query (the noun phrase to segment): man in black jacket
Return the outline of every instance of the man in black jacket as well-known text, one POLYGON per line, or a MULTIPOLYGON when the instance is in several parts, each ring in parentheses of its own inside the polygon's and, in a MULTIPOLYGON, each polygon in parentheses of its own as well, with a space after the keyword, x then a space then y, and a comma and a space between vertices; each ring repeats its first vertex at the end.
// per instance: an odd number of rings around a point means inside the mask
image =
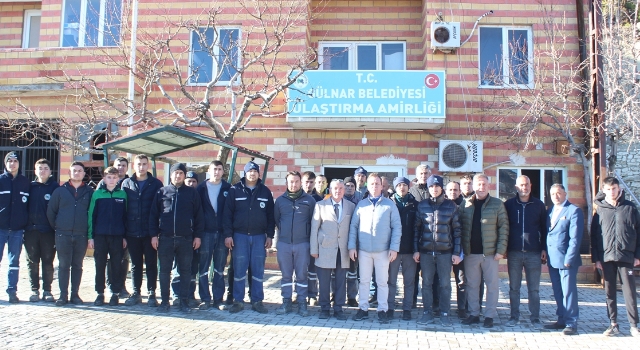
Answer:
MULTIPOLYGON (((204 229, 204 220, 200 197, 195 189, 184 184, 186 172, 186 166, 182 163, 174 163, 170 169, 171 184, 163 187, 157 191, 150 214, 149 229, 152 238, 151 243, 154 249, 158 251, 161 296, 162 300, 157 312, 168 312, 170 307, 169 301, 170 291, 170 276, 174 257, 182 276, 189 276, 191 268, 191 261, 195 250, 200 247, 202 234, 204 229)), ((180 310, 185 313, 191 312, 188 302, 189 284, 183 282, 180 286, 180 310)))
POLYGON ((39 159, 35 164, 36 180, 32 181, 29 193, 29 218, 27 227, 24 236, 24 245, 27 255, 28 268, 32 294, 29 301, 34 302, 39 301, 40 276, 39 270, 42 263, 42 283, 43 291, 42 300, 50 302, 54 302, 55 300, 51 292, 54 270, 53 264, 55 256, 55 236, 54 231, 49 222, 46 215, 48 203, 54 190, 59 187, 58 183, 51 175, 50 162, 46 159, 39 159))
POLYGON ((598 269, 602 270, 604 279, 607 309, 610 320, 610 326, 603 334, 607 336, 614 336, 620 334, 617 318, 616 282, 618 275, 621 280, 628 320, 630 324, 630 334, 635 337, 639 336, 638 325, 637 295, 633 270, 634 266, 640 266, 640 214, 632 202, 625 200, 623 193, 619 186, 619 181, 614 177, 608 177, 603 180, 602 191, 597 195, 594 203, 597 207, 596 212, 593 218, 591 231, 592 259, 598 269))
POLYGON ((238 183, 232 186, 225 202, 225 214, 223 220, 223 225, 226 247, 234 250, 232 255, 235 275, 233 292, 234 304, 229 308, 229 312, 236 313, 244 309, 244 299, 247 271, 250 267, 252 272, 250 298, 253 310, 260 313, 268 313, 262 302, 264 298, 263 284, 264 268, 266 257, 266 249, 271 247, 275 231, 274 210, 274 201, 270 190, 262 182, 259 177, 259 166, 251 160, 244 168, 245 177, 238 183))
POLYGON ((131 267, 133 294, 125 301, 125 305, 130 306, 138 304, 142 301, 141 291, 143 276, 143 271, 146 267, 148 299, 148 305, 155 308, 158 304, 156 294, 158 272, 157 265, 157 251, 151 246, 151 236, 149 230, 149 219, 156 192, 163 187, 163 183, 148 172, 149 163, 148 156, 140 154, 134 158, 133 165, 135 172, 133 176, 122 181, 121 188, 127 193, 127 219, 126 232, 127 246, 131 259, 131 267), (143 260, 145 265, 143 268, 143 260))
POLYGON ((539 318, 540 310, 540 304, 539 289, 542 263, 546 263, 547 258, 546 251, 546 241, 548 229, 546 224, 547 220, 546 209, 543 202, 531 195, 531 181, 527 176, 521 175, 516 180, 516 196, 506 201, 504 205, 509 219, 509 232, 507 261, 508 265, 510 306, 511 312, 510 319, 506 322, 506 327, 514 327, 519 321, 520 292, 522 279, 522 273, 523 267, 526 274, 528 297, 528 305, 530 313, 530 321, 533 327, 538 328, 542 326, 539 318))
POLYGON ((225 288, 223 274, 226 263, 227 255, 225 250, 219 249, 224 243, 221 236, 222 228, 222 221, 224 210, 224 204, 230 188, 230 184, 222 179, 224 172, 223 163, 217 160, 213 160, 210 164, 208 169, 209 179, 198 185, 197 190, 200 196, 204 215, 205 224, 202 242, 198 250, 199 258, 198 271, 199 281, 198 283, 201 302, 198 309, 207 310, 211 306, 218 309, 222 304, 222 300, 225 288), (209 272, 212 260, 214 258, 214 274, 212 290, 209 290, 209 272), (213 295, 213 305, 212 302, 212 293, 213 295))
POLYGON ((28 204, 30 183, 23 175, 19 173, 19 162, 17 153, 13 152, 8 152, 4 159, 5 171, 0 177, 0 262, 2 259, 2 253, 6 244, 9 258, 8 281, 7 291, 10 303, 18 303, 17 290, 17 286, 19 275, 19 264, 23 238, 25 228, 28 222, 28 204))

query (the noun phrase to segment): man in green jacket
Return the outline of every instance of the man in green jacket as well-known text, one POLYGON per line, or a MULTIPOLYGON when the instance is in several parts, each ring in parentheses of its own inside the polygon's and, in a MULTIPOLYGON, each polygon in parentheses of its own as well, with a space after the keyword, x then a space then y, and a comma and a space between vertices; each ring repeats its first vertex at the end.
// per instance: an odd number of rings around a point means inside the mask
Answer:
POLYGON ((465 257, 465 273, 467 277, 467 292, 470 316, 461 323, 468 325, 479 323, 480 304, 479 299, 479 290, 482 276, 484 276, 487 292, 484 316, 484 328, 493 328, 493 320, 497 315, 497 306, 499 294, 498 264, 500 259, 504 258, 507 249, 509 226, 507 213, 502 200, 489 196, 489 178, 483 174, 476 174, 473 179, 473 188, 476 193, 460 205, 460 213, 462 228, 462 244, 465 257))

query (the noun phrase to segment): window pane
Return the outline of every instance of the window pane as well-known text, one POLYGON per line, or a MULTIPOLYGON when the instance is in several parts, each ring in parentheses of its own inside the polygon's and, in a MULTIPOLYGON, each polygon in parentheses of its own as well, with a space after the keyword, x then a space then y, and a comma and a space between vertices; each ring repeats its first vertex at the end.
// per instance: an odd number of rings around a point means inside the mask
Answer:
POLYGON ((29 30, 27 48, 35 48, 39 47, 40 23, 41 25, 41 16, 29 16, 29 30))
POLYGON ((190 83, 207 83, 212 80, 213 62, 212 52, 213 36, 214 30, 211 28, 206 29, 202 28, 200 34, 194 30, 191 35, 192 50, 191 61, 191 74, 194 74, 190 79, 190 83))
POLYGON ((67 0, 65 3, 65 9, 63 21, 62 46, 65 47, 78 47, 80 22, 81 0, 67 0))
POLYGON ((219 81, 230 81, 237 71, 235 66, 238 64, 239 50, 238 43, 239 29, 220 29, 218 64, 217 65, 221 72, 219 81))
POLYGON ((100 15, 100 0, 89 0, 87 3, 86 17, 85 38, 84 46, 98 46, 99 23, 100 15))
POLYGON ((553 206, 550 196, 550 189, 552 185, 557 183, 562 184, 566 186, 563 182, 563 170, 544 170, 544 202, 547 207, 553 206))
POLYGON ((510 70, 509 75, 511 79, 511 83, 518 84, 526 84, 529 82, 528 61, 528 30, 509 30, 508 33, 509 57, 510 70))
POLYGON ((323 50, 323 59, 322 66, 324 70, 349 70, 349 54, 348 47, 325 47, 323 50))
POLYGON ((376 70, 377 68, 376 45, 357 45, 357 70, 376 70))
POLYGON ((480 68, 481 85, 502 85, 502 28, 486 27, 480 27, 480 68))
POLYGON ((103 46, 115 46, 119 43, 120 39, 121 29, 121 0, 106 0, 105 9, 104 19, 104 23, 103 46))
POLYGON ((511 198, 515 197, 516 193, 515 188, 516 181, 518 174, 518 169, 499 169, 498 174, 499 179, 498 190, 498 195, 501 200, 505 201, 511 198))
POLYGON ((403 44, 398 43, 396 44, 382 44, 382 70, 405 70, 404 59, 403 44))

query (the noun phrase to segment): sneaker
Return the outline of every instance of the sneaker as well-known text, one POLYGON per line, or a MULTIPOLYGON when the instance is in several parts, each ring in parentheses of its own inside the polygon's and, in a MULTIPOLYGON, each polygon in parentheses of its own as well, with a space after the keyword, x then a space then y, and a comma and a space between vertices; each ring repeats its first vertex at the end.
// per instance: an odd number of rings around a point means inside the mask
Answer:
POLYGON ((344 311, 340 310, 338 311, 334 311, 334 317, 338 320, 342 321, 347 320, 347 316, 344 311))
POLYGON ((620 334, 619 326, 617 324, 615 325, 610 325, 603 333, 603 335, 608 336, 616 336, 620 334))
POLYGON ((387 312, 383 311, 378 311, 378 314, 377 314, 379 322, 382 324, 386 324, 390 322, 389 321, 387 318, 387 312))
POLYGON ((32 294, 29 299, 30 302, 36 302, 40 301, 39 291, 35 290, 36 291, 32 291, 32 294))
POLYGON ((130 297, 130 293, 127 291, 126 287, 123 287, 118 295, 119 297, 120 298, 125 299, 130 297))
POLYGON ((268 311, 261 301, 256 302, 252 303, 252 310, 262 314, 267 314, 268 312, 268 311))
POLYGON ((309 297, 308 305, 314 307, 312 306, 316 306, 318 304, 317 299, 316 297, 309 297))
POLYGON ((347 306, 352 307, 358 307, 359 305, 356 299, 350 298, 347 302, 347 306))
POLYGON ((329 319, 330 317, 330 311, 328 310, 321 310, 319 313, 319 319, 329 319))
POLYGON ((242 302, 234 302, 228 309, 230 313, 237 313, 243 310, 244 310, 244 303, 242 302))
POLYGON ((158 306, 157 311, 157 312, 162 313, 168 313, 170 309, 170 305, 168 301, 167 302, 163 302, 158 306))
POLYGON ((360 321, 366 319, 368 319, 368 311, 362 310, 363 309, 358 309, 357 313, 354 315, 352 319, 355 321, 360 321))
POLYGON ((536 329, 540 329, 542 328, 542 324, 540 320, 539 319, 535 319, 531 321, 531 324, 532 328, 536 329))
POLYGON ((389 321, 393 320, 394 316, 394 311, 393 309, 389 309, 386 313, 386 317, 389 321))
POLYGON ((127 306, 133 306, 138 304, 142 302, 142 298, 139 292, 135 292, 127 299, 126 299, 124 304, 127 306))
POLYGON ((408 321, 412 319, 411 311, 409 310, 405 310, 403 311, 402 320, 408 321))
POLYGON ((10 293, 9 294, 9 303, 15 304, 19 303, 19 298, 18 298, 16 293, 14 292, 10 293))
POLYGON ((188 303, 188 307, 193 308, 195 308, 199 306, 201 304, 194 298, 189 298, 188 303))
POLYGON ((485 317, 483 325, 484 328, 492 328, 494 325, 493 318, 485 317))
POLYGON ((55 306, 65 306, 68 302, 69 301, 65 298, 60 298, 55 302, 55 306))
POLYGON ((119 295, 117 294, 112 294, 109 301, 109 306, 118 306, 119 304, 119 295))
POLYGON ((447 313, 443 313, 440 318, 440 321, 443 326, 451 326, 452 324, 447 313))
POLYGON ((150 307, 158 307, 158 303, 155 292, 150 292, 148 299, 147 305, 150 307))
POLYGON ((577 333, 577 328, 573 328, 573 327, 568 326, 566 327, 565 327, 562 333, 565 335, 576 335, 577 333))
POLYGON ((479 316, 469 316, 469 317, 461 322, 464 326, 465 325, 479 324, 480 322, 479 316))
POLYGON ((50 291, 44 291, 43 293, 42 300, 46 302, 55 302, 55 298, 54 297, 50 291))
POLYGON ((80 298, 78 294, 72 294, 70 302, 75 305, 79 305, 83 304, 83 300, 80 298))
POLYGON ((214 300, 213 302, 212 300, 211 306, 212 308, 220 310, 221 308, 224 304, 222 300, 214 300))
POLYGON ((105 300, 104 294, 98 294, 98 295, 94 302, 94 306, 103 306, 104 304, 104 298, 105 300))
POLYGON ((640 336, 640 332, 637 327, 632 325, 631 327, 630 325, 630 334, 632 337, 636 337, 640 336))
POLYGON ((432 313, 433 312, 427 311, 425 312, 424 312, 422 317, 417 321, 417 324, 424 325, 426 325, 431 323, 434 321, 434 317, 432 313))
POLYGON ((198 305, 198 309, 201 310, 209 310, 210 306, 210 302, 208 301, 203 301, 198 305))
POLYGON ((519 320, 512 317, 505 323, 506 328, 507 327, 514 327, 518 324, 519 320))
POLYGON ((566 326, 566 325, 561 323, 555 322, 556 323, 545 325, 544 325, 543 329, 554 330, 561 330, 565 328, 566 326))

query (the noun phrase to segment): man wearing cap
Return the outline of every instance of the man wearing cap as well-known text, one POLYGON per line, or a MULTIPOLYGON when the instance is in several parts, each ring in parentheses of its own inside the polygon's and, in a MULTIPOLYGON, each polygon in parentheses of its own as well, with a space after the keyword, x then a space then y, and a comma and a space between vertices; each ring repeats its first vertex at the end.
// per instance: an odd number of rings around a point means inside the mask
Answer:
POLYGON ((365 194, 367 193, 367 178, 368 172, 361 166, 360 166, 355 170, 354 174, 354 178, 356 183, 356 192, 359 192, 361 198, 366 198, 365 194))
POLYGON ((428 324, 434 322, 434 316, 432 310, 433 301, 432 286, 434 277, 436 270, 441 277, 439 281, 439 297, 440 321, 443 326, 451 326, 449 315, 451 291, 450 276, 452 265, 460 263, 461 245, 461 228, 458 207, 452 200, 446 199, 443 188, 443 178, 432 174, 427 180, 430 198, 419 203, 415 222, 414 249, 414 260, 421 265, 423 281, 422 288, 424 313, 418 324, 428 324))
POLYGON ((362 199, 362 195, 360 192, 356 191, 356 182, 354 178, 352 177, 346 177, 344 180, 345 191, 344 198, 348 200, 357 205, 358 202, 362 199))
POLYGON ((186 174, 185 179, 185 185, 193 188, 197 188, 198 184, 198 178, 196 173, 192 171, 188 171, 186 174))
POLYGON ((369 293, 371 277, 375 267, 376 280, 378 284, 377 306, 378 319, 380 323, 388 323, 387 317, 388 305, 388 282, 389 264, 395 260, 400 247, 402 232, 402 224, 398 210, 393 201, 382 196, 382 186, 379 174, 373 173, 368 175, 367 184, 369 196, 358 203, 351 221, 348 245, 349 253, 352 260, 359 258, 360 283, 359 288, 360 297, 358 313, 352 318, 357 321, 368 318, 369 301, 366 297, 369 293))
POLYGON ((7 291, 10 303, 18 303, 17 290, 17 286, 19 275, 19 264, 22 247, 24 230, 28 223, 28 205, 30 184, 27 178, 19 173, 19 165, 18 155, 14 152, 10 152, 4 157, 5 172, 0 175, 0 219, 0 261, 1 261, 5 243, 7 246, 9 261, 8 276, 8 284, 7 291))
MULTIPOLYGON (((170 185, 160 188, 156 193, 150 215, 149 230, 152 237, 152 247, 158 251, 161 297, 162 301, 158 308, 158 312, 168 312, 170 307, 169 303, 170 289, 170 276, 172 264, 175 259, 182 276, 188 276, 191 269, 191 262, 194 251, 199 248, 204 227, 204 221, 200 198, 196 189, 186 186, 184 182, 187 167, 182 163, 174 163, 170 169, 170 185)), ((180 284, 180 311, 187 313, 191 312, 188 303, 189 284, 180 284)))
POLYGON ((409 192, 410 181, 406 178, 401 176, 394 179, 393 184, 395 189, 395 193, 391 197, 399 212, 402 224, 402 233, 398 255, 396 259, 390 263, 389 270, 389 292, 388 299, 389 309, 386 316, 389 320, 393 319, 396 293, 397 289, 397 276, 402 265, 403 282, 404 292, 403 297, 402 308, 403 312, 402 317, 403 320, 411 320, 411 311, 413 298, 415 279, 415 272, 417 264, 413 258, 414 248, 414 229, 416 214, 418 203, 413 196, 409 192))
POLYGON ((226 247, 234 250, 232 255, 234 268, 234 286, 233 291, 234 303, 229 309, 229 313, 236 313, 244 310, 244 300, 247 271, 250 266, 252 274, 250 293, 250 300, 254 311, 261 313, 268 312, 262 302, 264 298, 263 283, 266 249, 270 248, 275 232, 274 209, 274 202, 270 189, 264 185, 259 177, 259 166, 251 160, 244 168, 245 176, 236 184, 231 187, 225 203, 225 213, 223 221, 223 225, 226 247))

